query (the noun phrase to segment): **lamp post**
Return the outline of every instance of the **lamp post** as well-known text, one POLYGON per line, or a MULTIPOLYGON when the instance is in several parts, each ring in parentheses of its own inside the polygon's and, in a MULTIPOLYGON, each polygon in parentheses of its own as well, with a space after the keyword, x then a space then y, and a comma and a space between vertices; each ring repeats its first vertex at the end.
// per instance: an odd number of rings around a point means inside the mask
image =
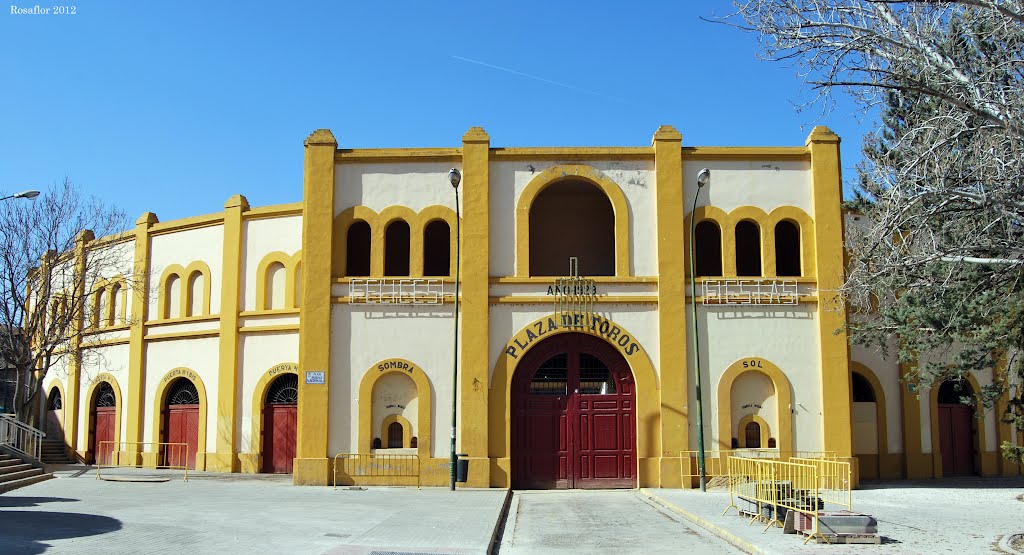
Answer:
POLYGON ((449 172, 448 176, 455 193, 455 209, 456 213, 455 230, 456 255, 455 282, 453 347, 452 390, 450 465, 450 491, 456 491, 456 468, 457 460, 456 453, 457 399, 458 377, 458 332, 459 310, 459 279, 460 257, 460 214, 458 188, 462 177, 458 169, 452 168, 449 172))
POLYGON ((0 201, 6 200, 14 198, 20 198, 33 199, 41 193, 37 190, 27 190, 18 193, 0 198, 0 201))
POLYGON ((697 190, 694 196, 690 216, 691 220, 689 242, 692 320, 695 368, 695 380, 697 407, 698 453, 698 463, 700 490, 706 492, 706 474, 701 381, 700 348, 697 318, 696 292, 695 251, 695 226, 696 220, 695 213, 696 205, 701 189, 710 182, 711 171, 707 168, 703 168, 697 173, 697 190))

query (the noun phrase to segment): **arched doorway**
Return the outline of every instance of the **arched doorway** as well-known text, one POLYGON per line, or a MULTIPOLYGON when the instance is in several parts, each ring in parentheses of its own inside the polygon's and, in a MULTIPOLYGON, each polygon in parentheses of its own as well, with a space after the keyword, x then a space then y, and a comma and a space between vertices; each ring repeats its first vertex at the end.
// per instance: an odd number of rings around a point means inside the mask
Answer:
POLYGON ((276 378, 270 385, 267 392, 264 405, 263 473, 282 473, 287 474, 292 472, 296 449, 298 386, 297 374, 286 373, 276 378))
POLYGON ((92 416, 91 420, 94 426, 90 433, 90 440, 89 451, 93 454, 94 462, 100 464, 110 464, 115 447, 113 442, 117 440, 115 436, 116 422, 116 397, 110 382, 103 382, 95 391, 92 402, 92 416))
POLYGON ((62 406, 62 398, 60 390, 57 386, 53 386, 50 391, 47 397, 47 407, 45 429, 47 439, 63 441, 62 406))
POLYGON ((880 465, 879 432, 877 410, 877 400, 874 389, 868 379, 859 372, 853 371, 851 375, 851 389, 853 420, 853 454, 858 460, 860 468, 860 475, 862 479, 879 479, 880 465))
POLYGON ((512 380, 511 403, 511 458, 513 487, 523 489, 562 489, 631 488, 636 486, 636 409, 634 381, 628 364, 619 352, 600 338, 580 333, 564 333, 543 341, 524 355, 512 380))
POLYGON ((942 460, 942 471, 944 476, 964 476, 977 474, 977 467, 975 459, 977 440, 976 422, 972 407, 961 402, 962 397, 973 397, 973 390, 967 382, 958 382, 946 381, 939 387, 937 403, 939 434, 939 448, 942 460))
POLYGON ((163 430, 162 442, 181 444, 187 444, 187 449, 179 446, 169 446, 164 450, 161 463, 171 466, 186 466, 190 469, 196 469, 196 455, 198 447, 198 437, 200 405, 199 395, 196 386, 188 378, 178 378, 169 386, 165 399, 163 430))

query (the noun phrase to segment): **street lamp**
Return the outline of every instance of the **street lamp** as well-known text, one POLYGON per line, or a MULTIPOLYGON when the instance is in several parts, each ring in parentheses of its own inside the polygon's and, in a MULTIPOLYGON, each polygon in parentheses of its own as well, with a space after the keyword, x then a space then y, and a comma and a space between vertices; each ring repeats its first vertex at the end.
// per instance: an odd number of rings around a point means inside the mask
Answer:
POLYGON ((452 390, 451 429, 450 462, 450 490, 454 491, 456 487, 456 466, 457 462, 456 451, 456 424, 458 373, 458 332, 459 310, 459 278, 460 256, 460 214, 458 189, 462 176, 458 169, 452 168, 449 172, 448 176, 455 193, 455 209, 456 213, 455 228, 456 255, 454 313, 453 351, 452 390))
POLYGON ((41 193, 37 190, 26 190, 21 192, 11 195, 0 198, 0 201, 6 200, 14 198, 22 198, 33 199, 41 193))
MULTIPOLYGON (((691 220, 689 245, 690 263, 691 297, 693 329, 694 356, 696 371, 695 384, 696 388, 698 443, 698 463, 700 487, 701 492, 706 491, 706 473, 703 420, 700 358, 700 349, 697 317, 696 292, 695 251, 695 228, 696 218, 695 212, 697 200, 700 192, 703 187, 709 184, 711 173, 708 168, 702 168, 697 175, 697 190, 694 197, 690 215, 691 220)), ((724 433, 720 429, 718 433, 724 433)))

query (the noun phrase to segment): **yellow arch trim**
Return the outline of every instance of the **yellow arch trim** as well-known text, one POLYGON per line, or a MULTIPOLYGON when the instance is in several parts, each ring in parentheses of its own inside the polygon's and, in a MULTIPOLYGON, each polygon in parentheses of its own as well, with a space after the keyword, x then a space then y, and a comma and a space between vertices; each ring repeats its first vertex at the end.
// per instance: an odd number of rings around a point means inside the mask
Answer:
POLYGON ((738 423, 736 432, 740 448, 747 448, 745 430, 746 425, 751 422, 755 422, 759 425, 760 431, 760 448, 768 448, 768 441, 771 436, 769 424, 761 416, 754 414, 749 414, 742 417, 738 423))
POLYGON ((177 367, 167 372, 157 384, 154 398, 152 422, 152 442, 161 442, 163 437, 163 428, 164 422, 163 415, 166 399, 166 394, 170 384, 177 378, 189 379, 195 386, 199 396, 199 411, 198 442, 196 460, 196 470, 205 470, 205 459, 207 448, 207 416, 208 406, 205 386, 200 376, 194 371, 185 367, 177 367))
POLYGON ((89 430, 93 430, 95 426, 93 409, 95 402, 95 396, 101 383, 109 383, 114 393, 116 402, 115 415, 115 429, 114 431, 115 441, 120 441, 121 437, 121 421, 123 405, 121 391, 117 381, 115 377, 108 373, 104 372, 99 374, 91 381, 85 398, 87 405, 87 413, 86 442, 85 449, 89 450, 88 437, 89 430))
POLYGON ((382 423, 380 436, 382 440, 382 447, 384 447, 385 438, 387 438, 387 431, 391 423, 397 422, 403 427, 403 448, 410 448, 411 444, 412 430, 411 423, 403 416, 395 414, 385 416, 382 423))
POLYGON ((179 264, 173 264, 166 267, 161 275, 159 283, 159 314, 161 318, 166 319, 170 318, 171 299, 169 298, 168 284, 171 277, 177 277, 181 283, 181 294, 179 300, 179 317, 198 316, 190 313, 192 292, 189 282, 194 273, 199 272, 203 277, 203 286, 202 315, 209 315, 211 303, 211 271, 205 262, 196 260, 183 267, 179 264))
MULTIPOLYGON (((661 458, 660 382, 649 355, 639 341, 627 344, 627 350, 635 343, 636 349, 630 355, 619 344, 600 332, 600 326, 595 330, 589 326, 575 327, 563 327, 551 328, 550 323, 558 319, 554 313, 535 320, 518 331, 511 339, 496 361, 490 381, 487 408, 489 458, 492 462, 491 487, 509 487, 511 482, 510 452, 511 438, 510 427, 511 417, 510 397, 513 377, 520 360, 533 346, 542 342, 542 336, 566 333, 583 333, 601 338, 622 353, 632 371, 636 393, 636 412, 638 483, 640 487, 657 487, 660 478, 658 464, 644 464, 641 460, 661 458), (526 349, 516 349, 513 353, 509 350, 517 346, 517 341, 526 345, 526 349)), ((609 323, 609 334, 614 327, 620 335, 635 336, 623 327, 607 318, 594 314, 596 321, 609 323)))
POLYGON ((378 225, 372 227, 371 242, 371 274, 377 276, 384 276, 386 252, 385 236, 388 226, 401 219, 409 226, 410 234, 410 259, 409 264, 410 276, 414 271, 414 263, 418 252, 419 275, 422 276, 422 264, 423 234, 416 231, 420 228, 418 215, 408 207, 393 205, 382 210, 377 217, 378 225))
POLYGON ((284 308, 293 308, 297 307, 296 296, 296 277, 298 264, 301 256, 301 250, 291 256, 281 251, 274 251, 265 255, 258 265, 256 276, 256 310, 271 310, 272 299, 266 297, 266 285, 269 278, 268 272, 273 263, 280 263, 284 268, 286 277, 285 282, 284 300, 285 304, 284 308))
MULTIPOLYGON (((65 403, 67 399, 65 393, 65 389, 61 381, 56 378, 52 378, 45 390, 47 397, 47 404, 49 400, 49 392, 55 387, 57 388, 60 394, 62 403, 61 410, 61 424, 63 429, 66 420, 65 403)), ((68 445, 66 436, 65 439, 65 445, 68 445)), ((43 428, 45 432, 45 421, 43 428)), ((116 389, 115 394, 116 396, 116 389)))
MULTIPOLYGON (((689 245, 690 237, 690 218, 696 218, 695 225, 705 221, 711 221, 719 228, 720 236, 721 267, 723 276, 735 275, 735 246, 733 242, 728 240, 726 236, 730 226, 730 219, 728 214, 716 206, 698 206, 693 213, 687 216, 684 225, 684 245, 689 245)), ((684 248, 684 260, 686 264, 687 272, 689 272, 689 248, 684 248)))
POLYGON ((772 271, 771 277, 777 276, 775 238, 775 226, 782 221, 788 221, 797 225, 800 234, 801 250, 801 277, 816 277, 814 229, 814 222, 806 212, 796 206, 781 206, 772 210, 767 216, 766 224, 770 229, 768 235, 770 247, 767 251, 766 260, 771 264, 765 267, 765 271, 772 271))
POLYGON ((416 386, 418 407, 417 418, 419 431, 417 452, 423 460, 430 459, 432 399, 432 391, 429 379, 421 367, 405 359, 399 358, 388 358, 380 361, 369 368, 364 375, 359 385, 358 432, 358 441, 357 452, 369 453, 372 437, 372 394, 374 386, 381 376, 395 372, 405 375, 411 378, 416 386))
POLYGON ((718 388, 718 420, 719 450, 725 451, 731 449, 731 434, 734 429, 731 422, 731 389, 736 379, 745 372, 762 372, 772 381, 777 397, 777 416, 779 429, 778 444, 779 451, 792 451, 792 392, 790 383, 787 377, 774 363, 759 357, 748 357, 736 361, 729 366, 720 378, 718 388))
POLYGON ((517 202, 516 211, 516 255, 515 276, 520 277, 529 277, 529 269, 529 218, 532 205, 538 195, 551 184, 567 179, 578 179, 588 182, 602 190, 612 205, 615 224, 615 275, 619 277, 630 276, 630 222, 628 206, 625 196, 619 186, 605 174, 589 165, 563 164, 551 167, 537 174, 524 189, 517 202))
POLYGON ((109 304, 108 288, 111 282, 105 278, 97 280, 93 285, 91 293, 87 296, 87 317, 85 326, 93 328, 95 330, 107 325, 107 320, 106 315, 101 315, 100 311, 103 300, 106 298, 109 304))
MULTIPOLYGON (((168 286, 172 277, 177 278, 181 284, 180 289, 179 307, 183 308, 183 300, 186 296, 185 289, 188 287, 183 278, 185 271, 184 267, 179 264, 171 264, 164 269, 159 280, 159 317, 162 319, 167 319, 171 317, 171 301, 168 286)), ((185 311, 180 309, 177 317, 184 317, 185 311)))
POLYGON ((449 257, 450 261, 449 276, 454 276, 455 268, 456 236, 455 238, 456 216, 455 211, 449 207, 441 205, 433 205, 423 208, 419 213, 419 224, 414 232, 418 234, 421 245, 417 251, 412 251, 412 258, 413 264, 410 268, 412 277, 423 276, 424 261, 423 242, 427 225, 438 220, 445 221, 449 227, 449 257))
POLYGON ((264 422, 263 411, 267 392, 272 382, 277 378, 285 374, 298 374, 298 363, 280 363, 270 368, 263 374, 255 385, 252 404, 252 433, 250 441, 250 453, 257 453, 258 457, 256 472, 260 472, 262 468, 263 446, 263 426, 264 422))
MULTIPOLYGON (((931 450, 934 477, 942 477, 943 473, 937 408, 938 402, 938 391, 942 384, 940 383, 930 389, 929 396, 929 415, 931 427, 931 450)), ((985 458, 987 439, 986 413, 980 403, 975 403, 975 411, 982 410, 982 418, 974 417, 977 422, 977 442, 975 449, 979 456, 976 469, 977 473, 982 476, 991 474, 985 465, 985 458)), ((977 396, 981 389, 975 376, 971 373, 967 373, 966 378, 973 392, 977 396)))
POLYGON ((332 273, 334 277, 342 277, 349 274, 346 267, 347 241, 347 234, 352 224, 357 221, 364 221, 370 226, 371 246, 370 276, 374 275, 373 247, 373 242, 376 235, 377 221, 377 212, 365 206, 357 205, 345 209, 336 216, 333 223, 333 231, 334 237, 332 259, 332 273))

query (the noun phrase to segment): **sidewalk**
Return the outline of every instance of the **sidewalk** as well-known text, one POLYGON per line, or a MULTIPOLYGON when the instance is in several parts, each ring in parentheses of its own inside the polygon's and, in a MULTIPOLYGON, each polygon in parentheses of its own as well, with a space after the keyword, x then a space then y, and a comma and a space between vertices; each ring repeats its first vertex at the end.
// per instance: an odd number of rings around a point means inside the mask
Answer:
POLYGON ((170 480, 155 482, 124 482, 96 480, 94 467, 64 467, 56 472, 57 478, 0 495, 0 552, 6 554, 67 553, 84 554, 133 553, 330 553, 340 555, 364 555, 374 551, 465 554, 487 553, 496 534, 508 492, 504 490, 462 490, 373 487, 362 489, 292 486, 290 476, 189 473, 189 482, 160 472, 170 480))
POLYGON ((883 539, 881 545, 832 545, 810 543, 803 545, 800 535, 784 535, 779 527, 763 532, 764 524, 748 524, 748 519, 738 517, 735 509, 730 509, 726 515, 721 515, 730 502, 727 490, 714 490, 704 493, 697 490, 641 489, 644 494, 747 552, 763 554, 804 553, 954 553, 961 554, 993 552, 1002 542, 1004 552, 1015 553, 1005 547, 1005 539, 1024 530, 1024 478, 963 478, 921 481, 869 482, 853 492, 853 510, 873 515, 878 521, 878 530, 883 539))

